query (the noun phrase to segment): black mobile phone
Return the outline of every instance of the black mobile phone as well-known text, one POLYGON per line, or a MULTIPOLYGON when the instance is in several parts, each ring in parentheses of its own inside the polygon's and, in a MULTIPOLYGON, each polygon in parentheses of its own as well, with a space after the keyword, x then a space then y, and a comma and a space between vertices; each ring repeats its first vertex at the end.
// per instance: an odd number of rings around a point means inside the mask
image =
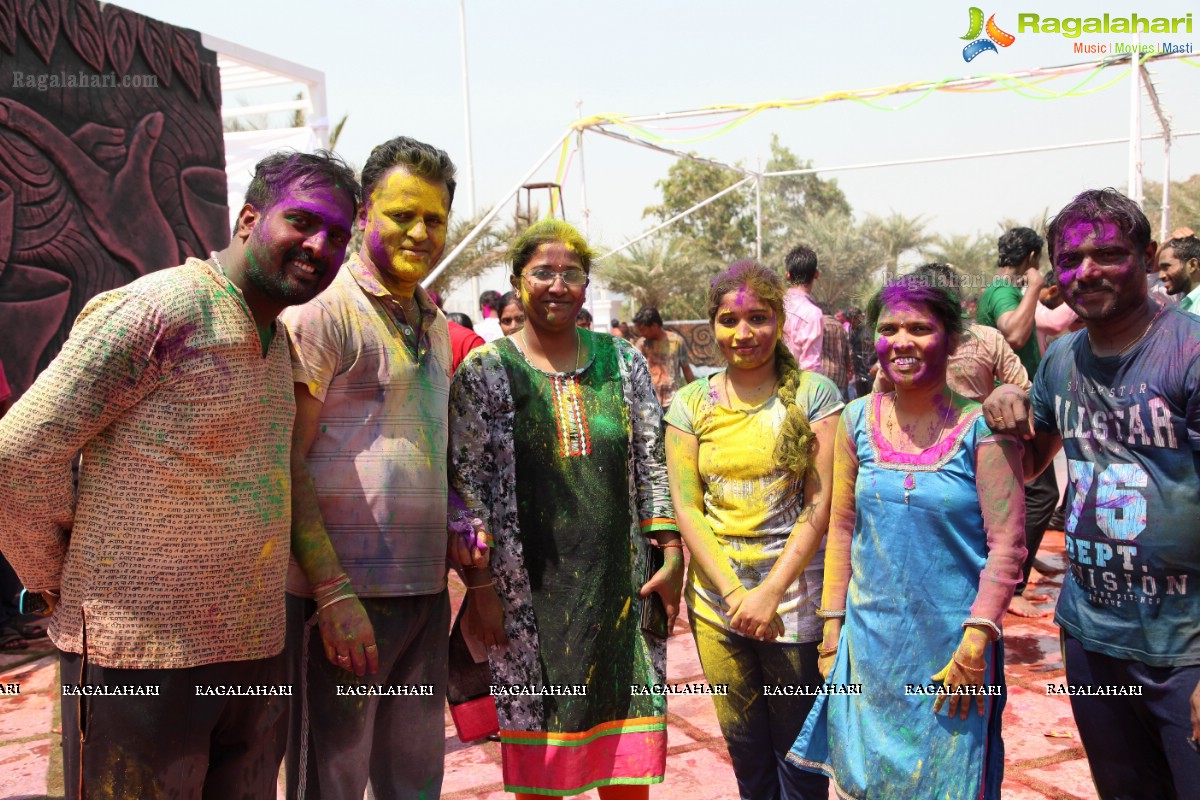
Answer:
POLYGON ((49 607, 40 593, 36 592, 31 592, 23 588, 18 597, 18 613, 24 615, 32 614, 42 616, 48 615, 49 607))

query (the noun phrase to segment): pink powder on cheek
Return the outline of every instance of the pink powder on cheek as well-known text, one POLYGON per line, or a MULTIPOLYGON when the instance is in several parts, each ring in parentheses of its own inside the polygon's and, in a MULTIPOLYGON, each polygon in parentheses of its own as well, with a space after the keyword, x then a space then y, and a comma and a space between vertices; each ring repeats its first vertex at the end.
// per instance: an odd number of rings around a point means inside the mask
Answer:
POLYGON ((948 341, 945 331, 930 335, 926 342, 922 356, 925 362, 926 371, 941 371, 947 366, 949 355, 948 341))
POLYGON ((887 355, 890 351, 891 347, 890 342, 887 337, 880 334, 876 334, 875 347, 878 359, 881 364, 887 361, 887 355))

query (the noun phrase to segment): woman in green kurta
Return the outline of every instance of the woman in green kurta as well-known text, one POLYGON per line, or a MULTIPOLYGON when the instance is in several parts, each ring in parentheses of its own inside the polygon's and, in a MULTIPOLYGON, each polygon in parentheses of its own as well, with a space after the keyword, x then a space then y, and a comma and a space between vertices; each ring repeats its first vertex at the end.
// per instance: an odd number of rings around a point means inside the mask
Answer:
POLYGON ((521 794, 570 795, 600 786, 602 797, 645 797, 649 783, 661 782, 665 766, 665 699, 643 688, 665 683, 665 641, 642 630, 642 594, 658 593, 673 624, 682 581, 682 552, 668 494, 661 437, 661 414, 644 359, 629 343, 574 326, 587 283, 591 254, 579 233, 559 221, 535 224, 513 247, 513 280, 526 308, 527 325, 521 332, 473 351, 457 371, 451 393, 451 459, 454 483, 467 508, 494 536, 489 568, 469 570, 467 628, 488 644, 500 720, 506 789, 521 794), (662 546, 666 564, 646 580, 653 547, 662 546))

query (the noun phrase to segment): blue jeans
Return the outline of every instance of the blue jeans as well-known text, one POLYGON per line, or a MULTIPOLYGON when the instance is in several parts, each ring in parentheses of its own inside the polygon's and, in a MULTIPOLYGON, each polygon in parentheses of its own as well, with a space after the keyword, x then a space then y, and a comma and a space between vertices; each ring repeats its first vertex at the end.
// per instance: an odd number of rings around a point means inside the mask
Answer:
POLYGON ((817 668, 817 643, 798 644, 755 641, 691 616, 691 625, 707 682, 711 686, 728 685, 728 696, 712 695, 719 723, 729 751, 741 797, 745 800, 825 800, 828 796, 828 778, 802 770, 785 760, 816 699, 811 696, 764 696, 763 687, 818 685, 824 683, 817 668))

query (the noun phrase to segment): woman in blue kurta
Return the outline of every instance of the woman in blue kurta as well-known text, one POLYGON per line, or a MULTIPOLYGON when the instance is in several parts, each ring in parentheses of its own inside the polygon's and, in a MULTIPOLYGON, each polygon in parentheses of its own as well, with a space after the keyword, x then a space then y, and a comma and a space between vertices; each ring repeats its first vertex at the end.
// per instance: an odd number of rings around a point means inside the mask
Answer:
POLYGON ((819 698, 789 756, 793 764, 831 776, 842 798, 999 798, 1003 761, 1000 721, 1004 702, 1001 622, 1019 576, 1023 553, 1023 500, 1018 443, 991 435, 978 406, 946 387, 946 360, 962 327, 959 304, 941 288, 916 281, 900 281, 883 288, 868 304, 869 322, 875 329, 880 366, 896 386, 895 393, 871 395, 853 402, 844 413, 835 450, 834 494, 820 616, 826 617, 821 666, 829 684, 861 686, 861 694, 830 694, 819 698))

